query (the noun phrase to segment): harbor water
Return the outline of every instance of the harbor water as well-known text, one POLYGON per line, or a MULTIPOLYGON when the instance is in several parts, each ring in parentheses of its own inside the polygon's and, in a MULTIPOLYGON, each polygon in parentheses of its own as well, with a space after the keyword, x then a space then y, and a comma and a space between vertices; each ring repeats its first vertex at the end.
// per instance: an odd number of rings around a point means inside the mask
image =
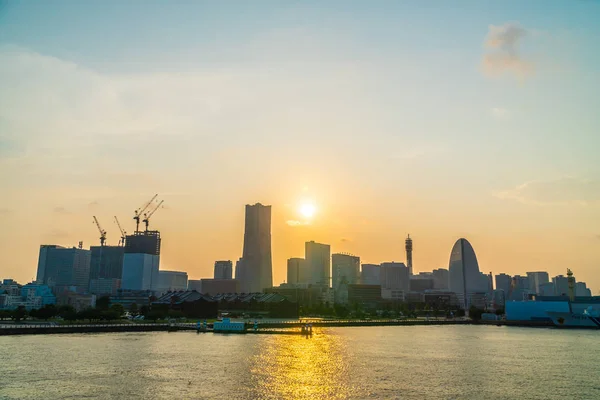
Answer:
POLYGON ((312 337, 296 335, 253 335, 173 332, 32 335, 0 337, 0 346, 3 356, 0 365, 0 399, 205 399, 218 398, 243 399, 381 399, 600 399, 600 331, 479 326, 392 326, 374 327, 316 328, 312 337))

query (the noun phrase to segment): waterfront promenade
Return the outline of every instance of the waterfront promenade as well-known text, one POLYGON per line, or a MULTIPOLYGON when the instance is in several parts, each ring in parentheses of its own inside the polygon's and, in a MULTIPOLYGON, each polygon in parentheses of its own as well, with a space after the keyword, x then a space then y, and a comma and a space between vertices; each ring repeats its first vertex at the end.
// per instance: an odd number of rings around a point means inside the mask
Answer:
MULTIPOLYGON (((475 321, 467 319, 412 319, 390 320, 381 319, 367 320, 326 320, 309 318, 298 320, 258 320, 258 329, 285 329, 300 328, 309 322, 314 327, 336 327, 401 326, 478 325, 512 326, 531 327, 548 327, 553 325, 546 322, 529 322, 531 323, 508 321, 475 321)), ((0 335, 58 334, 75 333, 131 332, 174 331, 197 330, 197 323, 141 323, 127 324, 119 323, 97 324, 71 324, 63 325, 44 323, 38 324, 0 324, 0 335)), ((254 320, 246 320, 247 327, 250 331, 254 324, 254 320)), ((212 330, 212 323, 208 323, 207 327, 212 330)))

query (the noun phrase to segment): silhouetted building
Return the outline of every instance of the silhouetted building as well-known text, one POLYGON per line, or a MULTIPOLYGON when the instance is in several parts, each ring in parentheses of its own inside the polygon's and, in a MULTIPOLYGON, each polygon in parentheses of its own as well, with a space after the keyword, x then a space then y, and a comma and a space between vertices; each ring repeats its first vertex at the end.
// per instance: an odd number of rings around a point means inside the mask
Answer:
POLYGON ((308 269, 307 268, 305 259, 301 258, 291 258, 287 260, 287 284, 301 284, 308 283, 309 279, 308 269))
POLYGON ((381 263, 380 270, 380 280, 382 289, 389 289, 402 290, 405 294, 410 290, 410 278, 408 269, 404 263, 390 262, 381 263))
POLYGON ((310 279, 308 283, 319 286, 326 287, 330 287, 330 272, 331 260, 330 245, 317 243, 313 241, 305 242, 305 258, 307 266, 310 272, 310 279))
POLYGON ((91 251, 74 247, 70 248, 54 245, 41 245, 40 249, 36 282, 45 284, 51 287, 64 286, 76 286, 87 290, 89 282, 91 251))
POLYGON ((440 268, 432 271, 432 274, 434 282, 434 289, 439 290, 448 290, 449 286, 448 284, 449 278, 449 271, 446 269, 440 268))
POLYGON ((121 286, 121 279, 107 278, 99 278, 97 279, 90 279, 89 292, 96 295, 100 296, 105 295, 116 295, 117 291, 121 286))
POLYGON ((374 264, 362 264, 361 269, 361 283, 368 285, 381 285, 380 274, 380 269, 381 271, 380 265, 374 264))
MULTIPOLYGON (((275 318, 298 318, 298 304, 291 302, 285 297, 276 293, 251 293, 249 294, 221 294, 211 297, 219 302, 219 313, 227 313, 233 316, 242 316, 246 315, 250 317, 261 316, 275 318)), ((272 288, 267 288, 266 292, 272 288)))
POLYGON ((334 299, 335 303, 346 304, 348 303, 348 284, 360 284, 360 258, 352 255, 337 253, 332 255, 332 287, 334 291, 334 299))
POLYGON ((180 311, 186 318, 216 318, 218 315, 218 301, 214 299, 210 296, 193 291, 178 291, 174 292, 168 292, 164 294, 156 300, 152 302, 152 308, 166 313, 170 310, 180 311))
POLYGON ((382 299, 381 294, 382 289, 380 285, 351 284, 352 285, 348 285, 348 304, 358 304, 370 308, 376 308, 380 304, 382 299))
POLYGON ((541 285, 549 282, 549 276, 547 272, 526 272, 529 283, 529 289, 531 293, 540 294, 540 287, 541 285))
POLYGON ((240 293, 240 286, 238 281, 234 279, 201 279, 201 293, 211 295, 216 295, 222 293, 240 293))
POLYGON ((271 243, 271 206, 266 206, 259 203, 253 205, 246 205, 245 226, 243 256, 243 272, 242 277, 240 277, 243 290, 250 292, 260 292, 266 288, 272 287, 272 266, 271 243))
POLYGON ((512 277, 512 282, 509 297, 508 295, 507 299, 515 301, 520 301, 528 299, 530 294, 534 294, 536 293, 530 290, 530 286, 529 277, 525 276, 516 275, 512 277))
POLYGON ((576 282, 575 285, 575 296, 580 297, 592 296, 591 295, 591 290, 587 287, 585 282, 576 282))
POLYGON ((476 294, 482 293, 484 294, 488 292, 488 286, 482 279, 475 253, 470 243, 465 239, 461 237, 454 245, 452 249, 449 264, 449 290, 455 293, 463 305, 466 310, 471 306, 471 298, 476 294))
POLYGON ((265 289, 265 293, 276 293, 285 297, 290 301, 306 307, 311 307, 320 304, 326 303, 327 301, 323 293, 323 288, 317 287, 308 287, 308 284, 304 287, 300 287, 296 285, 281 285, 276 287, 265 289))
POLYGON ((552 281, 554 285, 554 289, 555 295, 560 296, 569 296, 568 278, 562 275, 559 275, 552 278, 552 281))
POLYGON ((214 267, 214 279, 232 279, 233 274, 232 273, 233 266, 231 260, 216 261, 214 267))
POLYGON ((410 281, 410 292, 419 292, 421 293, 427 290, 434 290, 434 278, 424 277, 417 278, 414 274, 410 281))
POLYGON ((202 292, 201 289, 201 280, 188 280, 188 285, 187 290, 189 291, 194 290, 200 293, 202 292))
POLYGON ((124 254, 124 247, 120 246, 90 246, 91 255, 90 274, 89 291, 93 294, 112 294, 114 290, 120 288, 124 254))
POLYGON ((160 263, 160 250, 161 240, 159 231, 141 231, 126 237, 125 253, 123 257, 123 262, 121 283, 122 289, 129 290, 152 290, 157 289, 158 283, 158 274, 160 263))
POLYGON ((508 296, 509 296, 512 283, 512 276, 508 275, 504 273, 502 273, 495 276, 495 282, 496 290, 500 290, 504 291, 505 295, 505 296, 508 300, 508 296))
POLYGON ((129 310, 132 304, 136 304, 138 308, 145 306, 149 306, 150 302, 154 295, 151 290, 134 290, 118 289, 116 295, 110 296, 110 304, 120 304, 127 310, 129 310))

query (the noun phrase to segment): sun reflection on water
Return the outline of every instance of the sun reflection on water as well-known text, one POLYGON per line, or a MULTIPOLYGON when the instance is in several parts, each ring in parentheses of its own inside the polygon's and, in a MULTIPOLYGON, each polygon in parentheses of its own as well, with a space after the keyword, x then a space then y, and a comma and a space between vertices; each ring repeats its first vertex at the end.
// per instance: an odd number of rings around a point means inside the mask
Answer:
POLYGON ((257 391, 257 395, 262 398, 279 398, 292 399, 309 398, 313 399, 324 398, 346 398, 351 396, 354 391, 348 379, 347 362, 344 355, 346 350, 338 336, 329 334, 324 334, 317 330, 313 336, 309 338, 287 335, 274 335, 265 344, 265 348, 254 358, 251 370, 257 391))

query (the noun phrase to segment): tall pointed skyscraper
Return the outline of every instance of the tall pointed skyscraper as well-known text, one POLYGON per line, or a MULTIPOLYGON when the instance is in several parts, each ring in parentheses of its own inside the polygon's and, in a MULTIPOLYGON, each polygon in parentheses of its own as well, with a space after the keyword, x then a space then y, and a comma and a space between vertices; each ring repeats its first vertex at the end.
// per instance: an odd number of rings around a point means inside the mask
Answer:
POLYGON ((272 287, 272 267, 271 244, 271 206, 266 206, 259 203, 253 205, 246 205, 245 226, 243 254, 243 282, 240 284, 249 292, 262 292, 263 289, 272 287))

